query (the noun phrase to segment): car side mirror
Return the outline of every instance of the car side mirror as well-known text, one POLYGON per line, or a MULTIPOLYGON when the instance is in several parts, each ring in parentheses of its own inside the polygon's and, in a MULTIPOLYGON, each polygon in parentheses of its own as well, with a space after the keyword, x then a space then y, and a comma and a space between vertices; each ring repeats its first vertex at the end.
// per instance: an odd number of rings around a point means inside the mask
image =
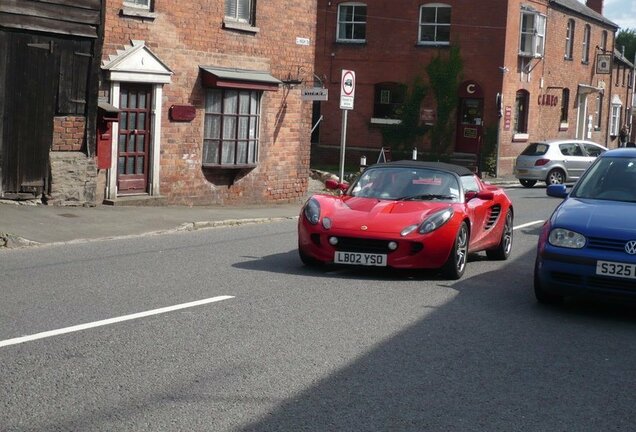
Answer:
POLYGON ((552 185, 548 185, 547 189, 546 190, 546 194, 549 196, 559 198, 563 198, 567 197, 568 194, 566 185, 560 184, 556 184, 552 185))
POLYGON ((465 193, 465 197, 466 201, 469 201, 475 198, 476 198, 487 201, 495 199, 494 198, 494 194, 493 192, 483 191, 478 192, 476 191, 470 191, 465 193))
POLYGON ((325 187, 330 190, 338 190, 343 191, 347 190, 349 186, 348 183, 344 182, 340 183, 340 182, 334 179, 327 179, 325 183, 325 187))

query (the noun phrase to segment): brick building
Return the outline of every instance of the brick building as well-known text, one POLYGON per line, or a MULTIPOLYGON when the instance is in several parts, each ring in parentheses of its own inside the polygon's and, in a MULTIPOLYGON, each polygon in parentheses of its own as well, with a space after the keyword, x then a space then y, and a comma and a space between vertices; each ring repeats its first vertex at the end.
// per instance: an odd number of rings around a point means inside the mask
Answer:
POLYGON ((315 1, 303 0, 290 4, 281 0, 266 1, 210 0, 181 3, 146 0, 108 0, 106 6, 98 123, 103 126, 98 141, 99 195, 108 203, 162 201, 168 203, 202 204, 290 202, 300 199, 307 189, 310 150, 311 104, 300 100, 300 84, 312 78, 315 34, 315 1))
MULTIPOLYGON (((354 165, 363 153, 373 160, 387 143, 386 126, 402 122, 399 106, 406 102, 418 79, 429 87, 420 103, 419 126, 433 126, 439 119, 440 112, 435 92, 441 90, 433 85, 426 67, 437 59, 448 59, 456 47, 463 67, 460 75, 447 77, 455 82, 454 111, 450 119, 444 154, 466 157, 482 170, 494 170, 499 175, 511 174, 515 158, 531 140, 551 138, 587 138, 609 146, 616 146, 610 133, 612 100, 614 96, 614 37, 618 27, 602 15, 603 0, 589 0, 584 4, 576 0, 485 0, 478 2, 467 0, 448 0, 432 3, 404 0, 335 1, 318 0, 315 72, 332 95, 329 101, 315 104, 314 108, 323 118, 312 140, 312 160, 333 163, 341 142, 341 111, 339 105, 341 69, 354 70, 356 79, 354 109, 348 113, 346 145, 348 165, 354 165)), ((431 131, 411 142, 418 151, 432 151, 431 131)))

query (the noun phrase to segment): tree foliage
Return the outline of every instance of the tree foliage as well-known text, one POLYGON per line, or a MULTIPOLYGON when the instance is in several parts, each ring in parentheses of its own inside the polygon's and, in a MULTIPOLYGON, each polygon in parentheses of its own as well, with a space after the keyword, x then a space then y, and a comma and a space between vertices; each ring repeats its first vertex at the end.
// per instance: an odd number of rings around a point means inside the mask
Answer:
POLYGON ((463 64, 460 54, 459 47, 451 47, 447 54, 440 54, 431 61, 426 68, 429 78, 429 82, 436 99, 437 105, 437 120, 431 130, 431 146, 434 153, 444 153, 453 143, 452 139, 455 125, 454 116, 458 101, 458 90, 463 68, 463 64))
POLYGON ((616 49, 621 53, 624 46, 624 56, 628 61, 633 62, 636 51, 636 29, 621 29, 618 33, 616 37, 615 44, 616 49))
POLYGON ((420 78, 416 77, 408 92, 407 96, 404 102, 396 112, 396 116, 400 120, 400 124, 382 126, 381 131, 385 143, 389 144, 392 148, 401 151, 414 146, 416 139, 424 135, 427 131, 425 127, 420 126, 420 109, 422 100, 426 97, 427 88, 420 78))

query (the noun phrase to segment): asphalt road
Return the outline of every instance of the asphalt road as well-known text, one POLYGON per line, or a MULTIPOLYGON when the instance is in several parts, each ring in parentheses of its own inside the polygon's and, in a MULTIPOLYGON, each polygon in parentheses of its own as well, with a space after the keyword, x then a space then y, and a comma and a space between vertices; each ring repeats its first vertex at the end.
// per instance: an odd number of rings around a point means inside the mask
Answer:
POLYGON ((545 197, 544 188, 509 190, 517 210, 514 251, 508 262, 489 262, 483 254, 472 256, 464 278, 452 283, 432 274, 340 269, 314 270, 303 267, 296 255, 295 222, 291 221, 71 245, 0 251, 0 431, 558 431, 632 430, 635 423, 634 307, 575 301, 559 309, 538 306, 532 292, 532 268, 539 226, 559 201, 545 197))

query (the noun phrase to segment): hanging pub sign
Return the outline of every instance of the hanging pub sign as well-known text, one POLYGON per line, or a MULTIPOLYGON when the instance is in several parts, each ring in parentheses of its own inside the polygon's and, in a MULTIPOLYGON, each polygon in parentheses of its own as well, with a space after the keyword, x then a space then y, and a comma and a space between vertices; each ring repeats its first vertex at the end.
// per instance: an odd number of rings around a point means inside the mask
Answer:
POLYGON ((609 54, 597 54, 596 63, 596 74, 610 74, 611 70, 611 66, 612 56, 609 54))

